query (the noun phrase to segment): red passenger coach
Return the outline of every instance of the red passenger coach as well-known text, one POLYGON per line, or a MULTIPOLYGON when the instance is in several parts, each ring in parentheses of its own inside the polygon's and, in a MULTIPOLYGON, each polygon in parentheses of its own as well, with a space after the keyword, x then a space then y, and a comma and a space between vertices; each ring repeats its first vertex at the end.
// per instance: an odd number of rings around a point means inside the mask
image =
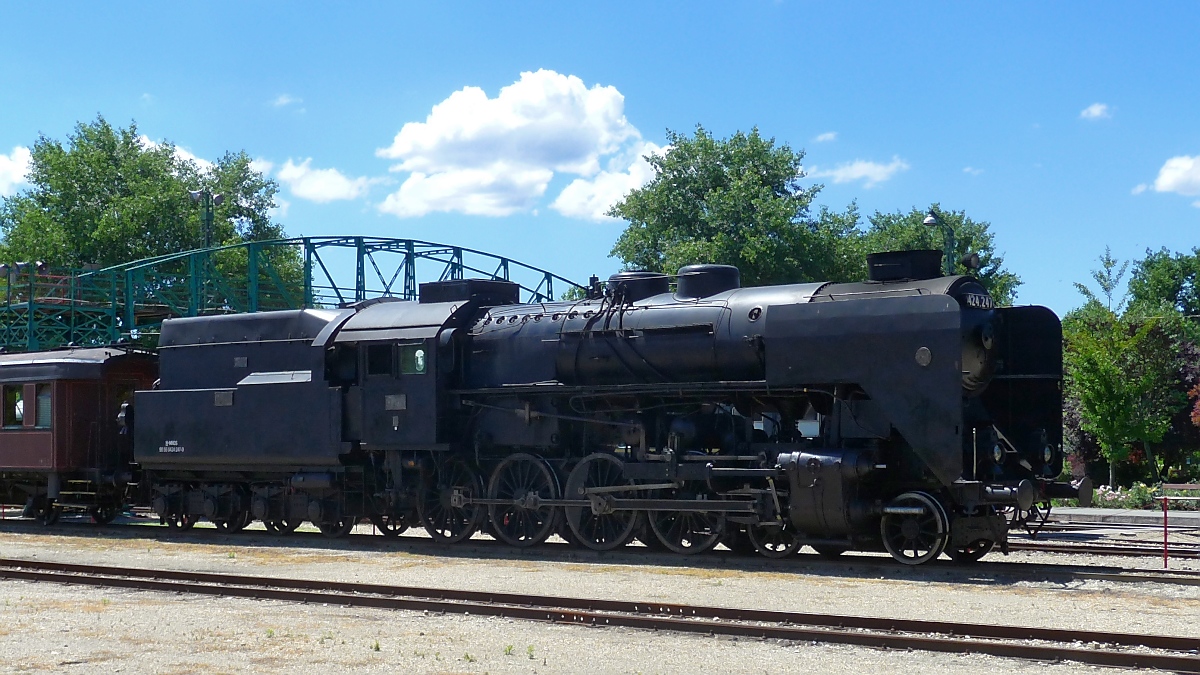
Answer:
POLYGON ((156 376, 156 356, 115 348, 74 348, 47 352, 0 354, 0 502, 25 504, 24 513, 48 524, 55 522, 64 507, 88 510, 96 521, 103 524, 116 516, 125 500, 126 486, 133 479, 132 442, 123 432, 118 420, 122 404, 131 401, 133 390, 150 388, 156 376))

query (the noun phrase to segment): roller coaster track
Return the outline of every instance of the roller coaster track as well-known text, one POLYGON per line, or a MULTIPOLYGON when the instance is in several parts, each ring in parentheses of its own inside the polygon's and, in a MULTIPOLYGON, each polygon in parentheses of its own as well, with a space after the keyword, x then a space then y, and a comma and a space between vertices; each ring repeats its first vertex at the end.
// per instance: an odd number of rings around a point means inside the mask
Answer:
POLYGON ((972 653, 1014 658, 1134 668, 1155 668, 1173 672, 1200 673, 1195 637, 1126 633, 840 615, 577 598, 495 592, 442 589, 195 572, 123 568, 10 559, 0 561, 0 579, 127 589, 385 609, 499 617, 587 626, 605 626, 751 638, 832 643, 892 649, 914 649, 946 653, 972 653))
POLYGON ((50 269, 36 262, 0 266, 0 348, 12 351, 47 349, 65 345, 102 345, 128 341, 151 345, 164 318, 319 307, 337 307, 379 296, 418 300, 421 282, 473 278, 505 279, 519 284, 523 302, 540 302, 556 299, 556 295, 580 285, 542 269, 509 258, 464 247, 407 239, 358 236, 330 236, 258 241, 188 251, 144 259, 102 269, 84 270, 50 269))

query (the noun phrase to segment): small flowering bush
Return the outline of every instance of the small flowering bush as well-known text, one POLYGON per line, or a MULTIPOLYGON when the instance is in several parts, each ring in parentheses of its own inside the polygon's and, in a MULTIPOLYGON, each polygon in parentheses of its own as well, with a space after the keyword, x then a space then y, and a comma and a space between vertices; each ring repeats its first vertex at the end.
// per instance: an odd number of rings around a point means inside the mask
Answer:
MULTIPOLYGON (((1156 509, 1161 508, 1161 502, 1155 498, 1164 494, 1159 486, 1149 486, 1140 482, 1136 482, 1128 488, 1115 488, 1105 485, 1096 488, 1092 506, 1098 508, 1131 509, 1156 509)), ((1172 501, 1169 505, 1170 510, 1200 510, 1197 501, 1172 501)), ((1165 492, 1169 496, 1184 496, 1195 497, 1200 496, 1200 492, 1185 492, 1174 490, 1170 490, 1165 492)))

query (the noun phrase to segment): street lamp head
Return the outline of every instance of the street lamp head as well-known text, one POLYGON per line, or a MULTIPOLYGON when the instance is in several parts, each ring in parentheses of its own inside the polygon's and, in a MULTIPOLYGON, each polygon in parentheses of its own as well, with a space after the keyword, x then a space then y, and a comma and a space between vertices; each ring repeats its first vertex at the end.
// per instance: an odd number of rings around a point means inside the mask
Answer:
POLYGON ((939 220, 936 213, 931 209, 927 214, 922 223, 927 226, 934 226, 939 224, 939 220))
POLYGON ((188 192, 190 198, 193 202, 197 202, 201 200, 202 191, 197 190, 193 191, 188 192))
POLYGON ((218 206, 222 204, 224 200, 223 194, 217 194, 213 196, 213 205, 218 206))

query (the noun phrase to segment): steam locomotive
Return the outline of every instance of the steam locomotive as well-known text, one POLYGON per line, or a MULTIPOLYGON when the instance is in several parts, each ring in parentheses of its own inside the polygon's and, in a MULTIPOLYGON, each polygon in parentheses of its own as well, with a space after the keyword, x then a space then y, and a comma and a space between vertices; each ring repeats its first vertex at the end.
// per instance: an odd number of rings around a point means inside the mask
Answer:
POLYGON ((773 557, 790 556, 806 544, 827 557, 849 550, 885 550, 903 564, 921 564, 945 554, 971 561, 1006 543, 1009 528, 1052 497, 1091 497, 1091 485, 1055 481, 1061 470, 1061 327, 1055 314, 1043 307, 996 307, 987 291, 971 276, 941 276, 937 250, 872 254, 869 281, 741 288, 736 267, 697 264, 679 270, 675 284, 663 273, 620 272, 575 301, 520 304, 516 284, 491 280, 455 280, 421 284, 419 303, 380 297, 347 307, 173 319, 162 325, 156 388, 138 390, 123 414, 134 443, 130 498, 150 506, 169 527, 189 528, 202 517, 231 532, 260 519, 272 533, 290 533, 306 519, 336 538, 367 517, 387 536, 419 524, 440 543, 459 543, 481 530, 514 547, 535 546, 555 534, 586 548, 610 551, 637 539, 648 547, 693 555, 723 544, 773 557))

